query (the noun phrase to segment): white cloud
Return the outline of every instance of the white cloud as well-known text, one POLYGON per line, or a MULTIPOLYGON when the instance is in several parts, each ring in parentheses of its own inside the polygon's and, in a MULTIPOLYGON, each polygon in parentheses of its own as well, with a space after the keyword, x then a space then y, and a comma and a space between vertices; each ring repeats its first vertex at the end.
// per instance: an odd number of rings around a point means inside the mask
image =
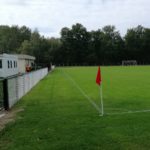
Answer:
POLYGON ((109 24, 114 25, 120 32, 124 34, 128 28, 137 26, 139 24, 148 27, 150 26, 150 20, 148 19, 150 12, 150 0, 133 0, 135 1, 127 0, 70 0, 0 0, 0 24, 14 25, 15 24, 20 25, 24 25, 28 26, 33 29, 38 27, 39 32, 47 36, 59 36, 59 33, 62 27, 66 26, 71 27, 71 25, 77 22, 82 23, 89 30, 95 30, 109 24))

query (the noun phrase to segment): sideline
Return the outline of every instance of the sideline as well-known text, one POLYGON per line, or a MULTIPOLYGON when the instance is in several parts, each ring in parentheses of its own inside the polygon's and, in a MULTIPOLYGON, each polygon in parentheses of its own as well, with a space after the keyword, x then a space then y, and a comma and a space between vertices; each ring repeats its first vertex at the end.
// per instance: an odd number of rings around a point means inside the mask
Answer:
POLYGON ((66 76, 66 78, 70 80, 73 84, 82 94, 94 107, 98 112, 99 113, 101 113, 100 109, 96 103, 85 93, 82 89, 75 81, 76 80, 72 80, 74 79, 70 77, 72 76, 68 76, 70 75, 68 74, 62 70, 61 69, 62 73, 66 76))

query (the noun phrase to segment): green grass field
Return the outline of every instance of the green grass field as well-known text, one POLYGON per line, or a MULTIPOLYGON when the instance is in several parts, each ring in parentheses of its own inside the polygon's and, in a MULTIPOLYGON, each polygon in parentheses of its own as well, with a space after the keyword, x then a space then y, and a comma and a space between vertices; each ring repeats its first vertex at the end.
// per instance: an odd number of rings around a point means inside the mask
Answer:
POLYGON ((18 114, 15 122, 8 124, 4 130, 0 132, 0 150, 150 150, 150 112, 141 112, 146 110, 150 110, 150 66, 140 66, 136 67, 101 67, 104 104, 105 115, 103 117, 99 117, 100 103, 99 87, 96 85, 95 80, 97 71, 97 67, 87 67, 57 68, 28 93, 13 109, 24 108, 24 111, 18 114))

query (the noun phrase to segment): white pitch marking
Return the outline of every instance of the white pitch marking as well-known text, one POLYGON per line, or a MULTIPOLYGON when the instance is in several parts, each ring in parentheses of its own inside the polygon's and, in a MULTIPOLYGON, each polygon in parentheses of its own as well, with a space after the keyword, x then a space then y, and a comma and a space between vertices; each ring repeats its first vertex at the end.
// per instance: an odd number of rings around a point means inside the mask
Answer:
MULTIPOLYGON (((86 94, 74 80, 69 76, 66 72, 62 71, 64 74, 75 86, 83 95, 85 97, 86 97, 89 102, 94 106, 96 110, 100 113, 100 109, 99 108, 93 100, 86 94)), ((110 116, 113 115, 119 115, 130 114, 139 113, 146 112, 150 112, 150 110, 141 110, 137 111, 131 111, 116 113, 108 113, 104 114, 109 116, 110 114, 110 116)), ((100 116, 102 116, 101 114, 100 116)))
POLYGON ((89 102, 94 106, 96 110, 100 113, 100 109, 94 101, 86 94, 74 80, 69 76, 66 72, 62 71, 65 75, 74 85, 82 94, 85 98, 86 97, 89 102))
POLYGON ((106 113, 106 115, 118 115, 131 114, 137 113, 150 112, 150 110, 140 110, 136 111, 130 111, 117 113, 106 113))

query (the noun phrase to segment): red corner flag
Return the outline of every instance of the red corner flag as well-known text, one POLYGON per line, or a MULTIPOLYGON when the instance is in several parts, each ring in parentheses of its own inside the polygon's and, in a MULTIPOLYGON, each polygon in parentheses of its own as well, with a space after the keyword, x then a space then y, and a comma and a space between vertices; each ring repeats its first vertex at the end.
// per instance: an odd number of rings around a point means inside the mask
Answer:
POLYGON ((101 74, 100 67, 99 65, 98 70, 96 79, 96 83, 100 86, 102 80, 101 79, 101 74))

